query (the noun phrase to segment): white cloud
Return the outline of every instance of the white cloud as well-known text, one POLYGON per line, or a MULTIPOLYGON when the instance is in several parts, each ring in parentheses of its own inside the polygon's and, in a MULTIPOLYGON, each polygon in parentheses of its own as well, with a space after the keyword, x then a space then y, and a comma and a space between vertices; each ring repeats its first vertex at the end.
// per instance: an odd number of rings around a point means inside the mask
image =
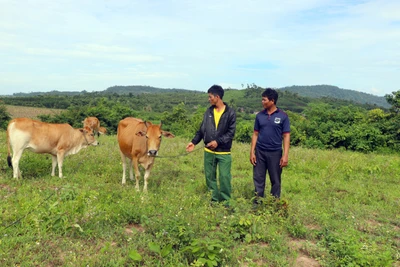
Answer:
POLYGON ((241 84, 253 84, 277 87, 292 85, 332 84, 347 89, 353 89, 381 95, 397 90, 400 55, 398 48, 400 40, 400 2, 387 0, 348 1, 342 0, 313 0, 285 1, 269 0, 196 1, 178 0, 156 1, 93 1, 50 1, 46 0, 26 1, 12 1, 2 0, 0 14, 0 54, 2 61, 0 68, 0 90, 11 90, 11 93, 29 90, 33 87, 43 91, 59 88, 66 90, 103 90, 115 84, 143 84, 168 88, 182 88, 205 90, 212 84, 220 82, 225 87, 241 88, 241 84))

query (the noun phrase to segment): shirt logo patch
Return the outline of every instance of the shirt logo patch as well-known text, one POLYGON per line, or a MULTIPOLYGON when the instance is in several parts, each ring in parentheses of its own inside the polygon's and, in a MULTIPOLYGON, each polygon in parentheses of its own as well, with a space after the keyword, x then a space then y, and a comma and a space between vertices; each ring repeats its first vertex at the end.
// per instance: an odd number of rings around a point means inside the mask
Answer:
POLYGON ((274 120, 274 123, 279 124, 281 122, 281 118, 276 117, 274 120))

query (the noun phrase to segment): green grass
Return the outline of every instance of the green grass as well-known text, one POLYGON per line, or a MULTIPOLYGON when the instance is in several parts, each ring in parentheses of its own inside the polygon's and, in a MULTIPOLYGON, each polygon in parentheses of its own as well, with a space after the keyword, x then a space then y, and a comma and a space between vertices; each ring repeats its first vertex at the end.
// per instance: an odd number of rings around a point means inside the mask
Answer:
MULTIPOLYGON (((134 191, 135 182, 128 179, 125 186, 121 185, 122 168, 115 136, 100 136, 101 146, 90 147, 66 158, 63 167, 65 178, 51 177, 51 157, 25 151, 20 162, 23 180, 14 180, 6 162, 7 150, 4 130, 0 134, 0 141, 3 145, 0 149, 0 266, 200 266, 214 263, 223 266, 298 266, 299 259, 323 266, 400 266, 400 200, 399 187, 400 155, 359 154, 354 152, 313 150, 294 147, 290 150, 289 165, 283 172, 282 200, 267 199, 260 209, 253 211, 251 203, 253 195, 252 170, 248 157, 250 144, 235 143, 233 149, 233 213, 222 206, 210 206, 202 168, 203 154, 200 149, 186 156, 157 159, 149 180, 148 195, 134 191)), ((176 156, 185 154, 184 149, 189 139, 163 139, 160 156, 176 156)), ((143 178, 139 184, 143 189, 143 178)))

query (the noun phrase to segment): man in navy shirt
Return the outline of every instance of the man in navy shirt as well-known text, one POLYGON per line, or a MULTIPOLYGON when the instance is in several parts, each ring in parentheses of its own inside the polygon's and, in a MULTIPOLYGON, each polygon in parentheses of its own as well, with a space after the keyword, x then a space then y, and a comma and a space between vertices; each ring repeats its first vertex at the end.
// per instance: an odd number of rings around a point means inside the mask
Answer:
POLYGON ((281 178, 282 168, 288 165, 288 158, 290 143, 290 124, 288 115, 277 107, 278 94, 276 90, 268 88, 262 94, 262 103, 264 110, 258 113, 256 116, 251 144, 250 155, 250 161, 253 166, 253 179, 255 188, 256 198, 264 197, 264 193, 266 181, 266 173, 268 172, 271 184, 271 189, 270 194, 276 198, 280 198, 281 190, 281 178))

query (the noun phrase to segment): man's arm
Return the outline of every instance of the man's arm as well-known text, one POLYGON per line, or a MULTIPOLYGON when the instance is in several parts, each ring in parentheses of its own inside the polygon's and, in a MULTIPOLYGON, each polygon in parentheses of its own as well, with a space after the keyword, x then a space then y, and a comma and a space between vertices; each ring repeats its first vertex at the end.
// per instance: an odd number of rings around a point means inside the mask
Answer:
POLYGON ((250 160, 251 164, 255 166, 256 164, 256 162, 255 149, 258 137, 259 132, 258 131, 254 131, 252 136, 250 152, 250 160))
POLYGON ((290 144, 290 133, 284 133, 283 136, 283 154, 280 163, 280 167, 282 168, 287 166, 288 164, 288 159, 290 144))

